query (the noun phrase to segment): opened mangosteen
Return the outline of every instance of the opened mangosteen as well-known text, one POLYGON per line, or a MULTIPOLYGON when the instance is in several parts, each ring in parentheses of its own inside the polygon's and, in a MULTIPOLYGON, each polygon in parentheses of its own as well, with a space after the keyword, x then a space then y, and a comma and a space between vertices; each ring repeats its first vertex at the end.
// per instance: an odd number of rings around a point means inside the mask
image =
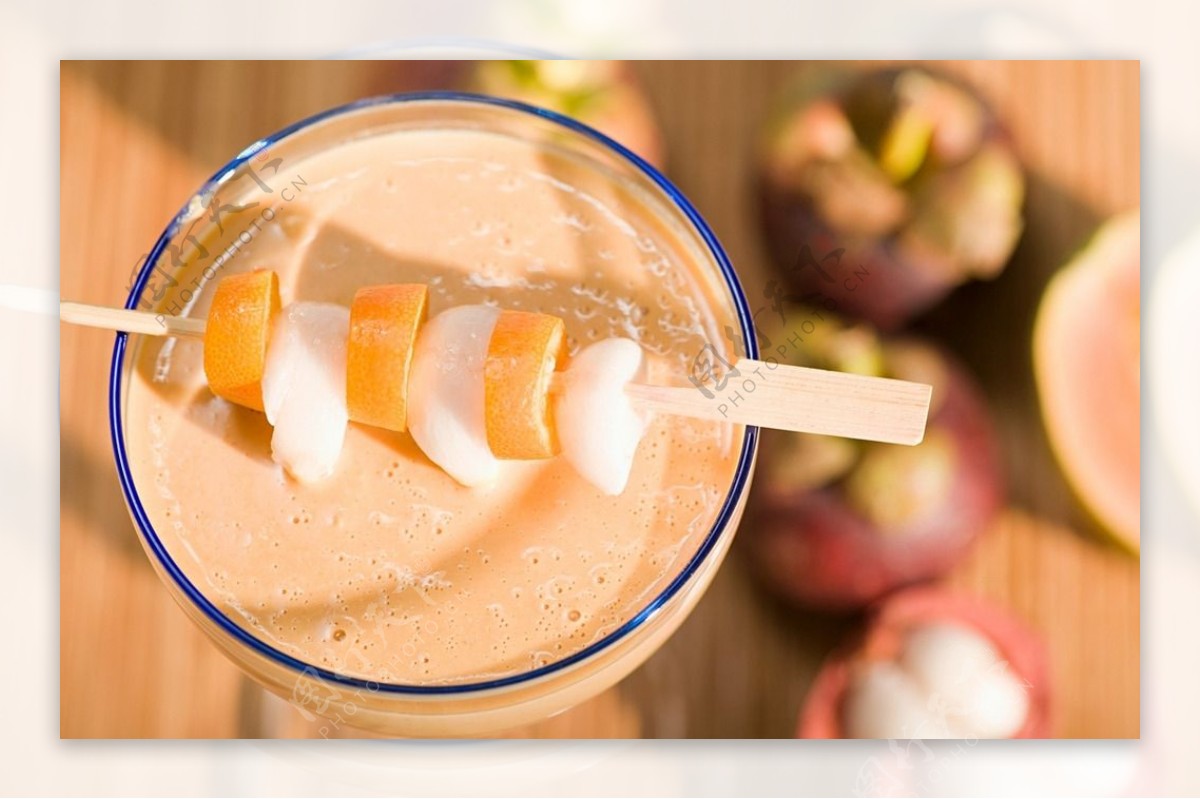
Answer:
POLYGON ((797 737, 902 739, 961 738, 1042 738, 1052 733, 1050 677, 1045 646, 1040 635, 1006 611, 980 600, 932 588, 918 588, 893 595, 878 606, 865 629, 834 654, 822 667, 808 695, 798 723, 797 737))

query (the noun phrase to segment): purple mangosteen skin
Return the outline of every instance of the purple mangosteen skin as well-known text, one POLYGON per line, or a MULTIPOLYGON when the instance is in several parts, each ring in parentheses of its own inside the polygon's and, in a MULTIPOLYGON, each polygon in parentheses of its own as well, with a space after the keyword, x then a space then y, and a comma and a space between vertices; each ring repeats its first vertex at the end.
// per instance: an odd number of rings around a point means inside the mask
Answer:
MULTIPOLYGON (((823 296, 836 303, 840 314, 868 321, 885 332, 893 332, 934 305, 971 276, 933 268, 908 258, 897 248, 895 236, 858 240, 835 231, 821 218, 810 199, 799 192, 784 188, 771 181, 765 168, 760 171, 757 188, 761 223, 770 257, 796 298, 823 296), (813 269, 804 254, 809 251, 821 258, 841 250, 840 259, 821 262, 823 270, 813 269)), ((890 82, 903 70, 891 69, 865 75, 850 72, 826 73, 801 81, 802 88, 792 92, 785 102, 794 114, 821 97, 842 98, 856 81, 890 82)), ((922 71, 968 92, 983 108, 984 120, 981 147, 994 142, 1012 151, 1012 139, 986 103, 961 80, 921 66, 922 71)))
MULTIPOLYGON (((963 559, 980 533, 991 523, 1002 507, 1005 486, 997 437, 982 394, 964 368, 943 354, 946 377, 943 399, 929 423, 929 432, 939 431, 953 441, 956 459, 953 478, 944 499, 914 523, 883 530, 849 504, 842 480, 809 491, 780 491, 773 485, 768 471, 756 479, 744 529, 753 563, 769 587, 783 597, 805 605, 836 611, 855 610, 901 587, 940 576, 963 559)), ((769 465, 771 446, 783 436, 802 434, 764 430, 762 464, 769 465)))

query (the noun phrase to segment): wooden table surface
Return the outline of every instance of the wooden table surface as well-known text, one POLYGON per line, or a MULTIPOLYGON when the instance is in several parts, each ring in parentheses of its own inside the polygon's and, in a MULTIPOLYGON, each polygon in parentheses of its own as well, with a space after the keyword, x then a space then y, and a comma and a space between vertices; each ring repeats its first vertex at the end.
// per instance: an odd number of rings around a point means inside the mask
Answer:
MULTIPOLYGON (((1139 563, 1098 540, 1055 467, 1039 419, 1029 363, 1029 333, 1040 288, 1099 219, 1139 204, 1139 70, 1137 62, 947 63, 946 67, 978 85, 1008 123, 1030 173, 1026 233, 1010 268, 997 282, 967 287, 918 326, 967 358, 987 390, 1005 441, 1012 509, 947 582, 1002 603, 1045 633, 1053 657, 1060 737, 1137 737, 1139 733, 1139 563)), ((319 735, 320 727, 243 676, 185 617, 152 572, 126 511, 111 457, 105 405, 112 336, 64 325, 61 330, 61 575, 60 732, 63 737, 297 737, 319 735)), ((172 62, 100 63, 64 62, 61 68, 61 294, 66 300, 121 304, 130 271, 180 205, 208 175, 246 144, 303 116, 359 97, 440 85, 449 71, 397 62, 172 62)), ((754 585, 737 545, 692 617, 658 654, 616 688, 558 717, 511 733, 515 736, 788 737, 799 707, 820 660, 855 622, 795 611, 769 599, 754 585)), ((752 292, 761 291, 766 265, 751 196, 751 146, 773 91, 801 65, 782 62, 658 62, 638 65, 666 133, 670 175, 711 223, 752 292)))

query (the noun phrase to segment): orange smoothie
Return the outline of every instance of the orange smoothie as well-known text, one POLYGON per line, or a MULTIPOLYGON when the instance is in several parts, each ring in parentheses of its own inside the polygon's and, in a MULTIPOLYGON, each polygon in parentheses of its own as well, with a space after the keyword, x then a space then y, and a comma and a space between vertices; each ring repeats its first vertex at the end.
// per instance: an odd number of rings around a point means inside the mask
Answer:
MULTIPOLYGON (((577 653, 627 621, 666 588, 709 533, 733 481, 742 431, 731 425, 664 416, 655 417, 639 447, 628 486, 619 496, 605 496, 561 459, 505 462, 492 485, 465 488, 428 460, 407 435, 350 423, 336 471, 322 482, 299 483, 272 460, 266 416, 215 397, 205 384, 200 341, 143 338, 133 355, 125 426, 130 463, 146 513, 173 559, 204 595, 253 636, 315 667, 382 683, 437 685, 474 683, 525 672, 577 653)), ((351 141, 283 167, 289 196, 215 276, 271 268, 280 275, 283 300, 348 304, 359 287, 392 283, 427 283, 432 316, 456 305, 481 304, 556 314, 565 320, 571 352, 608 336, 632 338, 646 351, 649 383, 685 383, 693 361, 708 342, 729 349, 723 328, 736 323, 715 276, 699 266, 681 231, 657 213, 637 190, 566 151, 493 132, 462 130, 401 130, 351 141)), ((203 317, 216 277, 196 292, 185 312, 203 317)), ((215 251, 235 226, 209 233, 215 251)))

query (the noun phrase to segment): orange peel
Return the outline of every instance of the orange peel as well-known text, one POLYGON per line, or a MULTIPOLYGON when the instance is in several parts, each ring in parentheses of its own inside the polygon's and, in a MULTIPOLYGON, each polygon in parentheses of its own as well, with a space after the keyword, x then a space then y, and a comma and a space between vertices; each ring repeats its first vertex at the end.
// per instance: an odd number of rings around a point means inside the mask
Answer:
POLYGON ((484 370, 485 398, 485 417, 488 445, 496 457, 510 459, 536 459, 553 457, 560 449, 555 427, 550 391, 554 373, 566 360, 566 337, 563 319, 547 314, 507 310, 500 313, 490 338, 484 370))
POLYGON ((407 430, 408 384, 417 337, 428 316, 428 287, 421 284, 397 284, 362 288, 355 294, 351 307, 347 356, 346 395, 349 418, 353 421, 398 432, 407 430))
POLYGON ((236 404, 263 411, 262 381, 272 328, 281 305, 278 278, 274 271, 262 269, 225 277, 217 284, 206 322, 203 360, 207 383, 214 394, 236 404))

